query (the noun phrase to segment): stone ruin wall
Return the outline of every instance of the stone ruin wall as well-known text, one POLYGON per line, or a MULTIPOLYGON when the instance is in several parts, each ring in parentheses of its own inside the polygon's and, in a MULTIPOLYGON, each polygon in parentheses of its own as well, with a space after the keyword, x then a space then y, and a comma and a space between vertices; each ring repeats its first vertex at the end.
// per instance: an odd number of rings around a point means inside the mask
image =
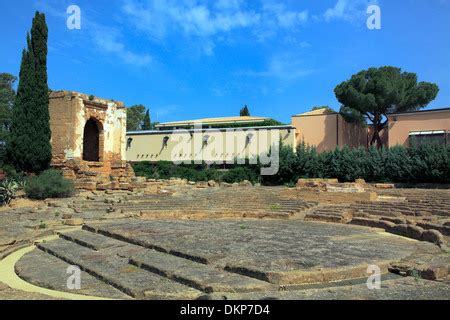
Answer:
POLYGON ((126 109, 123 103, 91 97, 84 94, 67 91, 51 92, 49 106, 52 135, 52 167, 61 169, 65 177, 74 180, 76 188, 91 190, 122 189, 133 189, 135 185, 135 176, 131 165, 127 163, 125 158, 126 138, 126 109), (90 119, 95 119, 99 131, 99 161, 83 161, 84 128, 86 124, 90 119))

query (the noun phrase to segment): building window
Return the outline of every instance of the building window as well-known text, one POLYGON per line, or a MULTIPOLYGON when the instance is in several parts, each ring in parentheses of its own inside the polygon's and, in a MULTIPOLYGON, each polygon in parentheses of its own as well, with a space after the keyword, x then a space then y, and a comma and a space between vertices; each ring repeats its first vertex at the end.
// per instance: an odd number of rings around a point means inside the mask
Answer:
POLYGON ((447 132, 443 130, 439 131, 429 131, 411 132, 409 136, 409 141, 411 146, 424 144, 427 143, 442 145, 446 145, 449 143, 448 136, 450 133, 450 131, 448 135, 447 132))

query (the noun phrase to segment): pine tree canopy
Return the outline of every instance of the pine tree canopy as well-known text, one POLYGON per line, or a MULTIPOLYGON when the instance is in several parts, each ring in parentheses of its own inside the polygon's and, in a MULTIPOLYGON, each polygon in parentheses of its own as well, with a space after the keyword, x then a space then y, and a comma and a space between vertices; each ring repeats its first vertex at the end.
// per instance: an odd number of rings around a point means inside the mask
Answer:
POLYGON ((386 66, 388 67, 372 68, 360 72, 352 76, 351 79, 342 83, 335 88, 335 93, 338 100, 342 105, 341 113, 346 116, 360 122, 364 118, 369 120, 374 125, 374 134, 371 144, 377 142, 379 147, 381 146, 380 132, 387 126, 387 114, 418 110, 425 107, 436 98, 440 88, 435 84, 426 82, 418 82, 416 73, 403 72, 400 68, 386 66))

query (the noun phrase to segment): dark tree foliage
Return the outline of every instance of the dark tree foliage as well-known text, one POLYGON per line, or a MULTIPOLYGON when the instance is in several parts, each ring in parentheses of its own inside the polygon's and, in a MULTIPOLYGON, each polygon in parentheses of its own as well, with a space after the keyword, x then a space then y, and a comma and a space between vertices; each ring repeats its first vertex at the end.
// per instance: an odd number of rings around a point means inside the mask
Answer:
POLYGON ((266 185, 295 185, 300 178, 337 178, 342 182, 352 182, 358 179, 364 179, 368 182, 386 182, 416 184, 421 183, 450 183, 450 147, 433 144, 421 144, 407 148, 399 146, 390 149, 372 147, 367 150, 365 148, 353 149, 346 147, 318 154, 315 148, 302 143, 297 148, 296 153, 291 146, 281 146, 279 154, 280 160, 278 173, 273 176, 260 176, 260 165, 235 165, 226 172, 220 167, 210 167, 204 164, 200 165, 182 165, 178 166, 170 162, 160 162, 156 163, 140 162, 133 164, 136 175, 156 179, 183 178, 192 181, 206 181, 210 180, 223 181, 231 183, 246 180, 256 183, 261 182, 266 185))
POLYGON ((152 128, 150 116, 150 114, 149 110, 147 110, 143 121, 142 130, 151 130, 152 128))
POLYGON ((342 105, 341 112, 346 119, 362 123, 367 119, 374 125, 374 134, 370 145, 377 143, 378 147, 382 147, 382 142, 380 136, 380 132, 387 126, 387 114, 394 113, 418 110, 425 107, 436 98, 440 88, 435 84, 426 82, 418 82, 416 73, 401 72, 403 71, 399 68, 387 66, 379 68, 372 68, 360 72, 352 76, 351 79, 342 83, 335 88, 335 93, 338 100, 342 105))
POLYGON ((346 147, 318 154, 314 148, 301 143, 296 152, 292 151, 292 147, 282 147, 280 151, 280 169, 277 175, 273 176, 262 177, 265 184, 295 184, 299 178, 337 178, 342 182, 352 182, 359 178, 364 179, 368 182, 387 182, 416 184, 417 183, 450 183, 450 147, 431 143, 427 144, 414 145, 408 148, 401 146, 390 148, 377 148, 373 146, 367 150, 365 148, 353 149, 346 147))
POLYGON ((240 111, 240 116, 242 117, 246 116, 250 116, 250 114, 249 109, 247 105, 245 105, 240 111))
POLYGON ((326 109, 327 113, 335 113, 335 109, 334 111, 331 107, 327 106, 314 106, 311 110, 311 111, 315 111, 323 109, 326 109))
POLYGON ((127 109, 127 131, 138 131, 142 130, 143 125, 146 114, 146 110, 145 106, 141 105, 135 105, 128 108, 127 109))
POLYGON ((49 119, 49 90, 47 80, 47 52, 48 30, 44 14, 36 12, 32 25, 31 34, 27 34, 27 49, 23 50, 18 89, 12 113, 11 133, 7 145, 7 155, 8 159, 15 167, 18 171, 38 173, 48 168, 52 157, 52 151, 50 142, 51 134, 49 119))
POLYGON ((12 110, 14 102, 15 97, 14 84, 17 79, 16 77, 10 74, 6 73, 1 73, 0 76, 0 141, 5 141, 9 132, 11 124, 12 110))

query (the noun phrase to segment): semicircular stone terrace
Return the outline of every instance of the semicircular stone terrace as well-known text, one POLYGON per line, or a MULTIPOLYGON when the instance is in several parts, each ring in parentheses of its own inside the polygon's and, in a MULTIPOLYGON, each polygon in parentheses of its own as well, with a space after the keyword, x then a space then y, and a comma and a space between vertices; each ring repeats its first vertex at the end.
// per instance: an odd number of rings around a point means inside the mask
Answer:
POLYGON ((306 285, 321 284, 367 277, 367 266, 378 265, 385 274, 389 264, 415 254, 419 250, 433 252, 437 247, 429 243, 413 241, 379 232, 375 230, 356 226, 307 222, 295 220, 147 220, 130 219, 126 221, 88 224, 78 231, 61 233, 58 240, 37 244, 37 248, 17 262, 15 269, 18 275, 27 281, 40 286, 67 292, 67 266, 78 265, 82 271, 82 288, 76 293, 122 299, 132 298, 141 299, 196 299, 210 295, 245 294, 257 293, 264 296, 271 296, 282 290, 296 292, 306 285))

